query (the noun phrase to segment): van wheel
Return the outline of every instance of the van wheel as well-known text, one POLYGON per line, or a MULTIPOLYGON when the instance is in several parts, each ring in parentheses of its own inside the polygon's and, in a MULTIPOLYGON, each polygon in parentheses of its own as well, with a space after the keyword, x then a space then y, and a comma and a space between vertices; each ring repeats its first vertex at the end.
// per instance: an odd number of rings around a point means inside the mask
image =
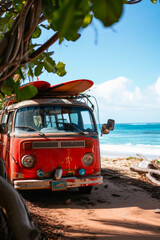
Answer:
POLYGON ((79 187, 79 192, 82 194, 90 194, 92 189, 92 186, 88 186, 86 187, 79 187))

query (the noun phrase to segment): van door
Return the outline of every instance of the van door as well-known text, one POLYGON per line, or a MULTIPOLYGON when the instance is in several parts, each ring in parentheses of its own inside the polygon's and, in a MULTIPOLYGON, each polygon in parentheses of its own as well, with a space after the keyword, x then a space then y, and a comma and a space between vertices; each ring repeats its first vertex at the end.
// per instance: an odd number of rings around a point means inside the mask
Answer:
POLYGON ((6 134, 2 134, 2 158, 5 164, 6 172, 8 177, 10 178, 11 174, 11 165, 10 158, 11 160, 10 145, 10 136, 9 132, 10 133, 12 128, 13 112, 10 112, 6 118, 6 120, 8 127, 8 133, 6 134))
MULTIPOLYGON (((0 157, 2 160, 2 134, 0 132, 0 157)), ((0 125, 2 122, 2 111, 0 114, 0 125)))
MULTIPOLYGON (((4 134, 0 134, 0 158, 4 161, 3 157, 4 153, 4 134)), ((1 120, 1 123, 6 123, 8 114, 8 112, 3 112, 1 120)))

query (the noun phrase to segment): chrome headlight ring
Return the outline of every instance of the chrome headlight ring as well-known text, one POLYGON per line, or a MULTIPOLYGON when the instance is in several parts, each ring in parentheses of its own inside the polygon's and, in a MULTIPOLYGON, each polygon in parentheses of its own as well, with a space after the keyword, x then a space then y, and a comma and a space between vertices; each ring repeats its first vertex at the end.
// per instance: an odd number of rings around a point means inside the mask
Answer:
POLYGON ((88 153, 84 154, 84 155, 82 159, 83 164, 88 167, 92 165, 94 161, 94 157, 92 153, 88 153))
POLYGON ((33 168, 36 164, 36 162, 35 158, 31 155, 26 155, 22 157, 21 162, 22 166, 29 169, 29 168, 33 168))

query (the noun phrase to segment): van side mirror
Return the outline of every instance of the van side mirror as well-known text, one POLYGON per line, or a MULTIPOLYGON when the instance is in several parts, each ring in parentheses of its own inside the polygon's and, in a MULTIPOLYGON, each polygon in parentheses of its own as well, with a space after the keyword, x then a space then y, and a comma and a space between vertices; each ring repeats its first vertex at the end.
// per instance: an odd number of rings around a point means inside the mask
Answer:
POLYGON ((108 134, 110 130, 114 130, 115 121, 111 119, 108 119, 108 120, 107 124, 104 124, 102 125, 101 134, 108 134))
POLYGON ((1 123, 0 126, 0 133, 2 134, 6 134, 8 131, 8 125, 5 123, 1 123))

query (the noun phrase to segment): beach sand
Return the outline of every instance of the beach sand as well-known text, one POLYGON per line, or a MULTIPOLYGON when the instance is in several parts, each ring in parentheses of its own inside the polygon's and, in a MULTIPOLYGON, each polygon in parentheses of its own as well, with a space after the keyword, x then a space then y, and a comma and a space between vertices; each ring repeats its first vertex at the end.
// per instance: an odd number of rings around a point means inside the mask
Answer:
POLYGON ((156 209, 160 209, 160 188, 148 182, 145 176, 130 170, 130 164, 136 164, 141 160, 136 158, 129 158, 103 159, 102 157, 102 173, 104 180, 103 185, 93 187, 93 192, 89 195, 85 195, 79 194, 78 190, 73 189, 63 192, 56 192, 46 191, 32 192, 32 195, 26 195, 26 201, 32 217, 38 224, 47 239, 56 239, 60 240, 65 239, 69 240, 73 239, 116 240, 160 240, 160 214, 154 212, 156 209))

